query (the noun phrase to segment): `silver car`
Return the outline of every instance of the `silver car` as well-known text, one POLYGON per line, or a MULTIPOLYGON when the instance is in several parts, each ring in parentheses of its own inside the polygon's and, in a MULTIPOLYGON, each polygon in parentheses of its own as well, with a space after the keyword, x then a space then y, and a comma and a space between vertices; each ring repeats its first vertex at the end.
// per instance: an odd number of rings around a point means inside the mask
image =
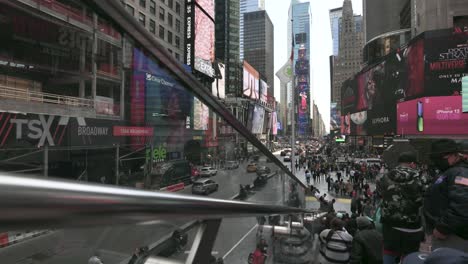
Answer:
POLYGON ((195 181, 192 186, 192 193, 195 194, 208 194, 217 191, 219 186, 216 182, 210 179, 200 179, 196 181, 195 181))

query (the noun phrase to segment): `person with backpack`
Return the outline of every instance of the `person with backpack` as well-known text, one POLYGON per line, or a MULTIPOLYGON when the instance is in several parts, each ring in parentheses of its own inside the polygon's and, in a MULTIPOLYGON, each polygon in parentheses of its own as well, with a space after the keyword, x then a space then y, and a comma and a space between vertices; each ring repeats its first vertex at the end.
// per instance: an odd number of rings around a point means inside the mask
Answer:
POLYGON ((373 222, 368 217, 362 216, 364 217, 356 217, 357 231, 353 238, 352 249, 350 259, 350 264, 383 264, 383 256, 382 252, 383 240, 382 235, 376 230, 373 222))
POLYGON ((326 229, 321 232, 319 236, 320 244, 320 254, 318 263, 323 264, 348 263, 350 259, 351 246, 353 238, 344 228, 345 223, 340 219, 335 217, 330 224, 330 229, 326 229))
POLYGON ((384 264, 393 264, 397 263, 406 255, 413 252, 418 251, 420 244, 424 237, 423 227, 419 211, 423 204, 424 185, 421 179, 419 172, 416 168, 417 158, 415 154, 411 152, 404 152, 399 155, 398 161, 399 165, 383 177, 378 184, 382 195, 381 212, 381 221, 383 230, 384 252, 384 264))

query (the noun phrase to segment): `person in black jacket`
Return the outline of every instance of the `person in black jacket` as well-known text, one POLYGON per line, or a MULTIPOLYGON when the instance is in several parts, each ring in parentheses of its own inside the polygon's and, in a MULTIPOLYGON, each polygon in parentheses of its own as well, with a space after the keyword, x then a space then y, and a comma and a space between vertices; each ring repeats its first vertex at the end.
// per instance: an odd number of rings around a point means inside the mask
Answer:
POLYGON ((463 155, 463 151, 455 141, 448 139, 442 139, 432 143, 431 158, 433 162, 442 172, 436 179, 427 191, 424 203, 424 214, 426 221, 426 230, 432 233, 432 248, 448 247, 468 252, 468 164, 463 155))
POLYGON ((364 216, 365 217, 358 217, 356 220, 358 231, 355 235, 353 241, 351 255, 349 264, 379 264, 383 263, 383 256, 382 252, 383 240, 382 235, 376 230, 374 225, 369 218, 364 216))

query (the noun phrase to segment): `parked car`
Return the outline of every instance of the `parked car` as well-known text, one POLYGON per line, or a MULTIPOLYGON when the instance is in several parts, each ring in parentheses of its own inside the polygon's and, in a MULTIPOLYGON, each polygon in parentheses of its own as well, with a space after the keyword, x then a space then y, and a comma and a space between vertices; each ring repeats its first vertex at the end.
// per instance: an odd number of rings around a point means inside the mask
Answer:
POLYGON ((286 156, 287 153, 286 150, 282 150, 280 153, 280 156, 286 156))
POLYGON ((284 162, 290 162, 291 161, 291 157, 289 156, 285 156, 283 159, 284 162))
POLYGON ((251 163, 247 165, 247 172, 256 172, 257 168, 257 164, 255 163, 251 163))
POLYGON ((226 161, 225 168, 228 169, 237 169, 239 166, 239 162, 237 161, 226 161))
POLYGON ((200 177, 206 177, 215 176, 217 174, 217 170, 211 167, 203 167, 200 171, 200 177))
POLYGON ((195 181, 192 186, 192 193, 195 194, 206 194, 204 195, 217 191, 219 187, 219 186, 214 180, 210 179, 200 179, 196 181, 195 181))
POLYGON ((268 167, 264 166, 259 166, 261 167, 258 167, 256 171, 257 175, 265 175, 270 173, 271 171, 272 170, 268 167))

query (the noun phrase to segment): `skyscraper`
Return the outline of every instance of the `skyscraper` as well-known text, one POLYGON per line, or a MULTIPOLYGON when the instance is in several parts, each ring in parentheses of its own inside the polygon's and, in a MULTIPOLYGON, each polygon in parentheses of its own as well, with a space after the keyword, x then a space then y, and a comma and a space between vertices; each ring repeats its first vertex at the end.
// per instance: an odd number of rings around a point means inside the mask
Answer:
POLYGON ((351 77, 361 69, 362 63, 362 49, 364 45, 363 32, 357 32, 356 19, 362 19, 353 15, 352 3, 351 0, 344 0, 343 5, 343 13, 341 25, 338 56, 335 58, 333 68, 333 88, 331 102, 341 102, 341 86, 345 80, 351 77))
MULTIPOLYGON (((333 49, 333 56, 337 56, 339 51, 339 42, 341 29, 342 19, 342 15, 343 11, 342 7, 338 7, 340 8, 331 9, 329 12, 332 37, 333 49)), ((360 15, 354 15, 355 24, 356 30, 356 32, 362 32, 363 30, 363 17, 360 15)))
POLYGON ((244 58, 244 14, 250 12, 262 10, 265 10, 265 0, 240 0, 240 15, 239 19, 240 27, 240 60, 242 61, 244 58))
POLYGON ((342 16, 342 7, 338 7, 340 8, 331 9, 329 12, 332 37, 333 47, 333 55, 336 56, 338 55, 339 47, 339 38, 340 20, 342 16))
POLYGON ((260 74, 260 78, 266 81, 268 85, 268 95, 273 97, 274 85, 274 30, 273 25, 265 9, 260 11, 250 12, 244 14, 244 60, 254 67, 260 74))
POLYGON ((310 108, 311 104, 312 90, 310 86, 310 72, 309 68, 310 54, 310 24, 311 18, 310 5, 309 1, 299 0, 292 0, 291 3, 288 14, 288 32, 287 36, 288 42, 288 54, 289 56, 292 52, 294 57, 292 68, 296 77, 296 81, 292 86, 292 99, 295 103, 296 109, 298 109, 300 101, 300 111, 296 111, 298 114, 295 119, 299 134, 311 131, 311 112, 310 108), (294 50, 291 50, 292 48, 293 39, 294 37, 294 50))
POLYGON ((216 41, 215 45, 216 49, 216 58, 224 63, 226 67, 225 69, 226 73, 225 77, 226 93, 236 95, 240 94, 240 85, 241 81, 240 76, 239 43, 240 30, 239 25, 239 5, 239 0, 216 0, 215 5, 215 17, 216 31, 215 33, 216 41))

